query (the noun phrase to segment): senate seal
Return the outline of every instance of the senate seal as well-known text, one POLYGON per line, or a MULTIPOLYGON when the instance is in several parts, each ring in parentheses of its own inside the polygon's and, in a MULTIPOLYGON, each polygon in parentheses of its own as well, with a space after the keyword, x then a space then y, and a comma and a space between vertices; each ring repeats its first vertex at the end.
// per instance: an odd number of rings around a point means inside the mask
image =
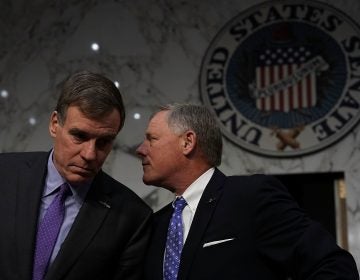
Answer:
POLYGON ((250 8, 229 21, 214 38, 207 50, 202 62, 200 77, 200 91, 203 102, 216 116, 224 135, 233 142, 246 150, 266 156, 283 157, 300 156, 318 151, 336 142, 346 135, 358 123, 360 116, 360 28, 354 21, 342 12, 326 4, 315 1, 269 1, 250 8))

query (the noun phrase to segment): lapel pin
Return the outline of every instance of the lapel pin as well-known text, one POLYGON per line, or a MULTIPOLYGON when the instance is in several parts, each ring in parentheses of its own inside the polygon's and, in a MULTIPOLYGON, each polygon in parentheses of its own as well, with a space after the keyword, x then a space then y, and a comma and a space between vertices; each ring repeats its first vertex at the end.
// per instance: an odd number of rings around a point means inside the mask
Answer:
POLYGON ((211 203, 215 201, 217 199, 215 198, 210 198, 208 201, 208 203, 211 203))
POLYGON ((108 202, 103 201, 98 201, 100 204, 109 209, 112 207, 107 203, 108 202))

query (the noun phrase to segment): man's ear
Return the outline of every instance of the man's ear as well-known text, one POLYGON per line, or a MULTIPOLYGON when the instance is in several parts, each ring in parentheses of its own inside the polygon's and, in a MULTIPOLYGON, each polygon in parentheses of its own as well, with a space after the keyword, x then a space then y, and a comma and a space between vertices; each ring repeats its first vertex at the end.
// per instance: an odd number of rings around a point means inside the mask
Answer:
POLYGON ((191 130, 189 130, 184 133, 182 137, 182 146, 184 155, 187 155, 191 153, 194 149, 196 145, 196 142, 197 138, 195 132, 191 130))
POLYGON ((57 127, 59 126, 58 113, 57 111, 53 111, 50 118, 49 126, 49 130, 51 137, 56 137, 57 127))

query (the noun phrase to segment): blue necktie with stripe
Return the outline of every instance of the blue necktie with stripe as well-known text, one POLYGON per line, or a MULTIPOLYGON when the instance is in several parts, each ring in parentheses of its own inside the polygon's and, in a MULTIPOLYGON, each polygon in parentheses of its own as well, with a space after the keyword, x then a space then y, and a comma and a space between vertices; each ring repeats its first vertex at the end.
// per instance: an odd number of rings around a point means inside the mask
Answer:
POLYGON ((54 247, 64 218, 65 208, 64 203, 67 196, 71 194, 71 191, 68 184, 66 183, 59 187, 59 190, 56 196, 48 208, 40 224, 37 234, 36 245, 35 250, 34 261, 33 276, 33 280, 42 280, 47 272, 48 267, 50 258, 54 247))

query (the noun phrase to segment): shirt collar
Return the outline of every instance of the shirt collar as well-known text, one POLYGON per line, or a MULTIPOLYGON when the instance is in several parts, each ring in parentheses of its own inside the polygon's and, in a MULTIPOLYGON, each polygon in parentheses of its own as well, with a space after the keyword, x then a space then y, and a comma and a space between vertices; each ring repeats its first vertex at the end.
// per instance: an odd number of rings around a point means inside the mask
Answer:
MULTIPOLYGON (((66 182, 66 181, 60 174, 56 168, 53 161, 53 149, 52 149, 49 156, 47 166, 47 174, 45 183, 45 187, 43 195, 44 198, 54 192, 57 188, 66 182)), ((84 201, 86 195, 90 187, 92 182, 89 182, 83 185, 74 187, 70 184, 69 185, 72 193, 75 200, 84 201)))
POLYGON ((215 170, 216 169, 212 167, 205 172, 192 183, 185 191, 182 196, 186 201, 192 213, 195 213, 201 197, 203 193, 215 170))

